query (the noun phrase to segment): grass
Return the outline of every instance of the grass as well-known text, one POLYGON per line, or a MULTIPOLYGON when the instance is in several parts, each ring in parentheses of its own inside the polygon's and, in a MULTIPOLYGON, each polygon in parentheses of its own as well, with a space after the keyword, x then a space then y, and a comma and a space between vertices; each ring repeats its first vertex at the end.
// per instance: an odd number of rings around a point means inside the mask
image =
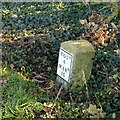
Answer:
POLYGON ((8 78, 7 83, 5 86, 4 85, 2 91, 3 95, 2 108, 2 117, 5 118, 18 118, 22 119, 25 118, 29 119, 30 118, 34 118, 34 112, 37 111, 41 111, 43 107, 43 105, 39 102, 37 102, 37 100, 35 96, 32 94, 36 94, 33 92, 38 92, 34 89, 36 89, 36 86, 34 82, 31 82, 26 80, 21 76, 17 73, 13 73, 15 74, 11 74, 8 78))

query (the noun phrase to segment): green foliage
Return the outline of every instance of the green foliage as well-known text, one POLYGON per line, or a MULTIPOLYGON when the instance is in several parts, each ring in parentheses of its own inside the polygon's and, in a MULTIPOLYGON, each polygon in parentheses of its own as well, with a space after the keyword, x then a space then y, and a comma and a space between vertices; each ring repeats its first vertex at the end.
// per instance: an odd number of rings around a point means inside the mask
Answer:
MULTIPOLYGON (((56 71, 59 48, 61 42, 69 40, 76 40, 80 39, 80 35, 84 32, 85 26, 80 23, 80 19, 81 20, 89 18, 94 10, 98 13, 102 14, 106 18, 112 15, 112 10, 114 10, 114 4, 111 10, 111 6, 106 3, 97 3, 83 4, 82 2, 70 3, 50 3, 42 2, 36 3, 28 2, 21 2, 17 3, 3 3, 2 18, 2 24, 3 28, 2 37, 3 40, 2 45, 2 68, 0 68, 0 76, 8 82, 4 85, 2 89, 3 96, 2 107, 3 118, 25 119, 38 118, 53 118, 57 117, 62 118, 78 118, 76 119, 85 118, 112 118, 119 116, 120 102, 119 103, 120 94, 119 90, 120 82, 119 84, 120 62, 120 58, 117 53, 119 46, 119 28, 119 18, 118 14, 112 17, 112 21, 115 28, 118 27, 116 31, 114 30, 110 32, 114 31, 116 35, 113 43, 109 43, 108 46, 99 46, 95 48, 97 52, 96 53, 94 60, 93 68, 91 76, 86 85, 81 91, 78 84, 78 87, 68 91, 61 91, 58 99, 56 101, 59 92, 54 83, 56 76, 56 71), (18 72, 33 80, 29 80, 21 76, 14 72, 14 71, 18 72), (39 77, 38 83, 32 82, 36 76, 39 77)), ((110 27, 109 30, 114 29, 109 22, 110 27)), ((89 32, 91 28, 86 32, 89 32)))
POLYGON ((25 81, 23 77, 22 77, 16 73, 12 75, 11 75, 9 79, 8 80, 7 85, 4 86, 2 90, 3 95, 2 110, 2 117, 5 118, 21 118, 19 119, 28 118, 34 118, 34 111, 41 111, 43 107, 43 105, 41 103, 37 102, 36 97, 31 94, 34 92, 35 87, 35 83, 29 81, 25 81))
MULTIPOLYGON (((6 42, 3 43, 3 62, 5 66, 6 62, 8 65, 13 64, 15 69, 19 71, 26 72, 26 73, 34 71, 38 73, 45 73, 43 72, 47 71, 51 74, 54 74, 52 70, 51 71, 52 64, 58 65, 57 64, 58 51, 55 51, 59 48, 56 48, 58 43, 57 42, 56 46, 52 46, 56 43, 53 42, 53 44, 50 42, 46 42, 47 37, 37 36, 39 37, 35 36, 37 37, 26 37, 22 39, 21 38, 21 43, 15 42, 13 44, 6 42), (9 54, 8 51, 11 51, 9 54)), ((55 69, 54 66, 53 68, 55 69)))

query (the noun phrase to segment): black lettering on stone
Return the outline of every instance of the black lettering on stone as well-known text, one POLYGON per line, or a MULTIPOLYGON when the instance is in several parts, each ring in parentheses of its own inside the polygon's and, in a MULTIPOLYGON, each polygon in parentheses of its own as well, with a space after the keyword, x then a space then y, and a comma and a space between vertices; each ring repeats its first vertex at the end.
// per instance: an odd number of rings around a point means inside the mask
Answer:
POLYGON ((67 73, 67 68, 65 68, 65 72, 67 73))
POLYGON ((61 57, 63 54, 63 52, 61 52, 61 57))
POLYGON ((64 65, 65 64, 65 60, 63 60, 64 65))
POLYGON ((63 53, 63 57, 66 58, 66 55, 64 54, 63 53))
POLYGON ((68 61, 68 56, 66 58, 68 61))
POLYGON ((69 58, 70 59, 71 59, 70 55, 69 58))
POLYGON ((64 67, 62 67, 63 72, 64 71, 64 67))
POLYGON ((64 78, 65 76, 65 72, 62 71, 61 74, 64 78))
POLYGON ((63 67, 61 66, 63 65, 59 64, 59 68, 63 67))

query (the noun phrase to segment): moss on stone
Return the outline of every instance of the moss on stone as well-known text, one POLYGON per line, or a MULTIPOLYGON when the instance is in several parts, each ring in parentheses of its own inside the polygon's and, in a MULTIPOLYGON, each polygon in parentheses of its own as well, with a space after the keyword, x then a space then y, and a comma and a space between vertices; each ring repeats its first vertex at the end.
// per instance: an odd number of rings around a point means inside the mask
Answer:
POLYGON ((81 86, 83 86, 86 81, 88 80, 91 73, 92 65, 93 61, 92 59, 94 56, 95 52, 94 48, 91 43, 85 40, 79 40, 77 41, 68 41, 64 42, 61 44, 61 48, 62 48, 71 53, 72 55, 73 53, 73 57, 72 72, 72 78, 69 85, 72 87, 74 87, 79 84, 81 86))

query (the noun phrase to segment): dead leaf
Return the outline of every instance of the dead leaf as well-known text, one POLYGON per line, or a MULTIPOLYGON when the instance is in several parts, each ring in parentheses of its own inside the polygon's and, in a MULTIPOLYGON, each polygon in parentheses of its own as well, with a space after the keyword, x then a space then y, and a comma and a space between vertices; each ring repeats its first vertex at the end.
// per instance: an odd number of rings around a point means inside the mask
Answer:
POLYGON ((97 108, 96 105, 90 104, 88 110, 87 108, 87 113, 88 111, 91 115, 90 118, 104 118, 104 117, 106 113, 104 112, 103 112, 102 108, 100 109, 97 108))
POLYGON ((48 103, 44 103, 44 108, 43 109, 46 113, 50 112, 53 106, 56 106, 55 102, 54 104, 52 103, 46 104, 48 103))
POLYGON ((11 71, 12 70, 14 69, 14 65, 12 64, 10 64, 11 71))
POLYGON ((87 111, 91 114, 94 115, 97 113, 98 113, 98 111, 96 107, 96 105, 90 104, 90 105, 87 111))
POLYGON ((53 88, 55 84, 53 80, 51 80, 49 84, 50 88, 53 88))
POLYGON ((83 20, 79 20, 79 21, 82 25, 87 24, 87 20, 85 19, 83 20))

